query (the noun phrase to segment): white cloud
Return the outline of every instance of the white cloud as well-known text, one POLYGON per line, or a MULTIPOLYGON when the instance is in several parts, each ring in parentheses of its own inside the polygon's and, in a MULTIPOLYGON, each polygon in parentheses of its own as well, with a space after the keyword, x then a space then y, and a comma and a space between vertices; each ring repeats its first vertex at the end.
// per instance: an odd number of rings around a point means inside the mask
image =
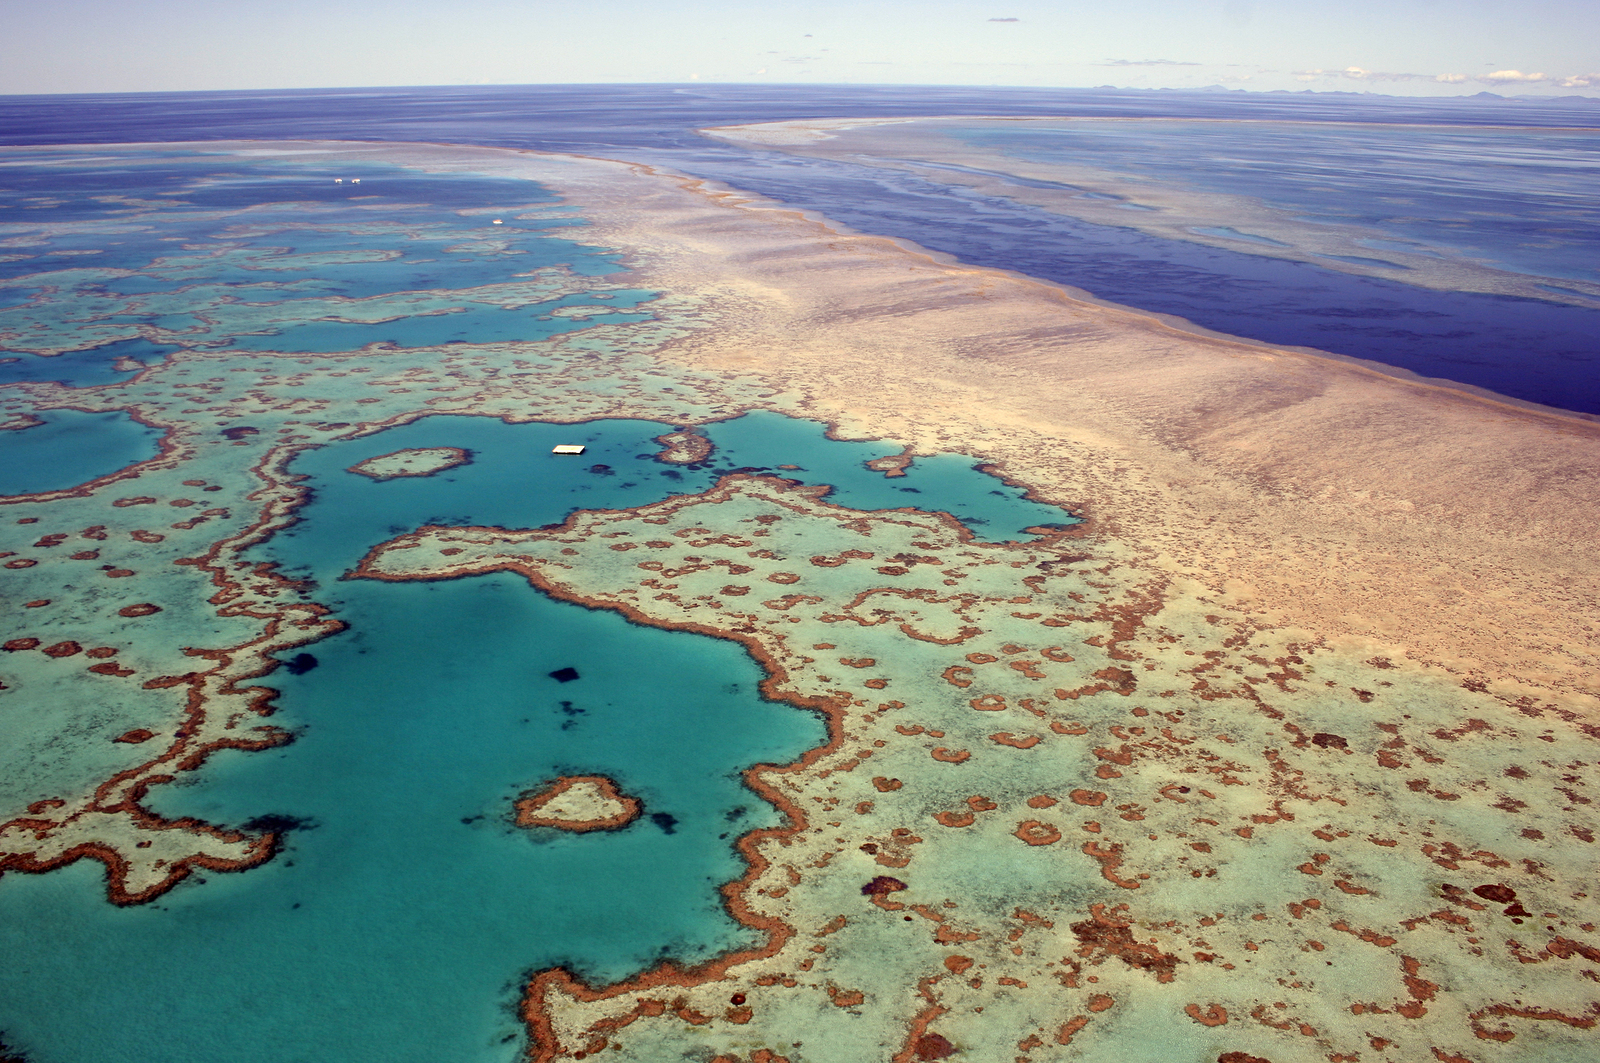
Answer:
POLYGON ((1409 81, 1429 78, 1432 76, 1421 74, 1370 71, 1357 66, 1350 66, 1340 70, 1333 71, 1318 69, 1293 72, 1298 81, 1312 81, 1321 78, 1339 78, 1349 80, 1383 82, 1409 81))
MULTIPOLYGON (((1459 84, 1470 81, 1497 86, 1524 84, 1553 84, 1568 88, 1600 88, 1600 72, 1560 77, 1539 72, 1527 73, 1512 69, 1496 71, 1485 75, 1473 76, 1460 73, 1431 74, 1371 71, 1355 65, 1338 70, 1315 69, 1294 71, 1293 76, 1300 82, 1336 79, 1370 82, 1394 82, 1427 81, 1444 84, 1459 84)), ((1134 65, 1120 61, 1112 65, 1134 65)))
POLYGON ((1545 74, 1541 73, 1526 74, 1516 70, 1503 70, 1480 76, 1476 79, 1480 82, 1491 84, 1518 83, 1537 83, 1549 80, 1545 74))

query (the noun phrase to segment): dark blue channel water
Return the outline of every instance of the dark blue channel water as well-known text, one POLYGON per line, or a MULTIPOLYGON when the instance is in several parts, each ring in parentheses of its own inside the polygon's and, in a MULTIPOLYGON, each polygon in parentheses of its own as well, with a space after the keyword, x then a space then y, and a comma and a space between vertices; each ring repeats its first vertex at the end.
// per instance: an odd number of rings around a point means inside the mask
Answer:
POLYGON ((1275 344, 1308 347, 1396 366, 1424 376, 1470 384, 1523 400, 1588 413, 1600 413, 1600 309, 1500 295, 1427 289, 1384 279, 1354 275, 1309 264, 1158 237, 1127 227, 1100 225, 895 171, 771 155, 737 158, 718 152, 698 156, 693 171, 786 202, 804 205, 854 229, 903 238, 972 264, 1007 269, 1082 289, 1108 301, 1183 318, 1207 329, 1275 344))
POLYGON ((53 381, 75 387, 85 387, 119 382, 131 378, 137 370, 123 371, 116 368, 116 361, 125 355, 146 366, 165 361, 165 354, 175 348, 169 346, 157 345, 141 339, 129 339, 91 348, 46 357, 25 352, 0 350, 0 385, 33 381, 53 381))

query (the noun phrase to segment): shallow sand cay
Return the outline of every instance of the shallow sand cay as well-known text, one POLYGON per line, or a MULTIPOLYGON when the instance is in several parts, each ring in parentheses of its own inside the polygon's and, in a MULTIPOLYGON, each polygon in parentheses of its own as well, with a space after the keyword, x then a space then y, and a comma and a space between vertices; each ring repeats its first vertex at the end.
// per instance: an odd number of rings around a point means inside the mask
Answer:
POLYGON ((470 453, 462 448, 450 447, 404 449, 367 459, 351 467, 348 471, 379 480, 403 477, 430 476, 470 462, 470 453))
POLYGON ((643 808, 637 799, 622 793, 613 780, 604 776, 572 776, 557 779, 542 790, 521 795, 514 803, 516 825, 527 828, 544 827, 577 832, 618 829, 636 820, 643 808))

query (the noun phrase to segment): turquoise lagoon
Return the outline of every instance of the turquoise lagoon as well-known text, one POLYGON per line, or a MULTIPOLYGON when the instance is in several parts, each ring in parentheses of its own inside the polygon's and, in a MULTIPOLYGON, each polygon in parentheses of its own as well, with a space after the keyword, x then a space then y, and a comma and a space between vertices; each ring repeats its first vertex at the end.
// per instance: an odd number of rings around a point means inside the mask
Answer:
MULTIPOLYGON (((153 788, 147 802, 158 813, 288 833, 280 855, 245 874, 200 873, 150 905, 119 909, 106 902, 101 865, 87 860, 44 876, 5 875, 0 896, 0 1039, 35 1063, 510 1062, 523 1046, 515 1007, 528 972, 559 963, 600 984, 669 958, 691 963, 753 941, 722 907, 717 887, 744 871, 733 842, 778 814, 742 784, 749 765, 790 762, 825 739, 820 718, 759 697, 760 669, 735 642, 630 624, 618 614, 551 600, 511 573, 408 585, 342 579, 371 546, 425 523, 541 527, 579 508, 626 508, 705 489, 730 470, 762 471, 831 487, 830 501, 864 510, 908 506, 952 512, 983 538, 1001 540, 1072 519, 952 455, 917 459, 905 477, 888 478, 862 464, 898 449, 883 443, 830 440, 819 423, 759 411, 705 427, 716 450, 696 467, 656 462, 666 423, 615 420, 559 425, 440 415, 302 453, 293 466, 313 492, 300 521, 257 549, 350 625, 270 676, 292 744, 262 753, 223 752, 178 784, 153 788), (645 803, 645 816, 621 831, 580 835, 519 830, 510 823, 513 798, 559 774, 605 773, 645 803), (473 461, 432 477, 375 481, 345 470, 381 452, 428 446, 466 447, 473 461), (583 458, 553 459, 551 446, 584 442, 583 458), (549 674, 566 667, 580 678, 563 684, 549 674)), ((113 173, 45 173, 24 216, 42 223, 26 258, 0 264, 0 331, 9 335, 0 382, 58 378, 81 388, 120 380, 118 354, 151 364, 187 346, 227 349, 243 363, 257 350, 345 351, 379 339, 410 347, 484 335, 531 342, 600 321, 638 320, 652 293, 616 289, 506 309, 457 296, 545 266, 590 278, 618 273, 617 255, 557 236, 578 223, 535 184, 369 168, 360 197, 297 164, 155 152, 116 158, 113 173), (398 320, 371 324, 309 319, 313 299, 410 294, 427 295, 398 320), (272 302, 283 323, 267 336, 201 324, 239 302, 272 302), (77 351, 39 358, 53 323, 80 322, 77 351), (575 304, 598 308, 582 321, 548 313, 575 304), (162 328, 161 343, 133 334, 135 325, 162 328), (98 253, 52 260, 58 250, 98 253)), ((124 415, 57 410, 39 427, 5 433, 0 492, 68 487, 155 453, 155 434, 124 415)))
POLYGON ((720 475, 735 471, 759 472, 829 486, 828 502, 870 511, 908 506, 952 513, 981 538, 993 541, 1028 537, 1026 527, 1076 522, 1057 507, 1030 500, 1022 490, 977 471, 972 458, 953 454, 915 460, 904 477, 889 478, 863 464, 896 450, 877 442, 829 440, 824 424, 760 410, 704 427, 714 449, 708 461, 688 468, 655 461, 662 446, 653 439, 674 427, 652 421, 608 420, 577 424, 509 424, 486 417, 435 415, 370 436, 309 451, 296 460, 291 471, 307 475, 316 499, 302 522, 279 534, 261 551, 292 576, 318 580, 317 600, 335 603, 357 583, 336 582, 370 547, 425 523, 530 528, 559 522, 576 509, 616 509, 644 505, 675 494, 697 494, 711 487, 720 475), (401 448, 458 447, 472 451, 473 461, 431 477, 403 477, 380 482, 344 471, 363 460, 401 448), (549 451, 560 443, 583 443, 588 449, 582 457, 554 459, 549 451))
POLYGON ((24 382, 49 381, 75 387, 85 387, 124 381, 132 377, 137 369, 120 370, 115 366, 118 359, 125 356, 145 366, 162 362, 173 348, 169 345, 157 345, 141 338, 113 342, 99 347, 43 357, 12 352, 0 353, 0 386, 24 382))
POLYGON ((32 427, 0 432, 0 496, 29 494, 68 489, 158 455, 163 431, 140 423, 124 412, 95 413, 63 409, 43 411, 35 415, 42 423, 32 427))
POLYGON ((275 672, 280 724, 297 730, 294 744, 260 754, 221 753, 192 780, 151 791, 152 809, 226 824, 288 828, 285 850, 265 866, 242 874, 197 876, 149 906, 119 910, 105 902, 99 865, 87 861, 47 876, 8 876, 0 890, 0 938, 10 962, 0 969, 0 1029, 36 1063, 99 1063, 511 1061, 524 1043, 514 1009, 527 972, 561 963, 598 984, 622 978, 665 957, 691 963, 754 940, 723 909, 717 887, 743 873, 733 840, 778 817, 740 778, 750 764, 788 762, 825 739, 820 718, 759 697, 760 670, 737 643, 631 624, 617 614, 552 600, 509 573, 434 583, 392 584, 341 578, 372 545, 425 522, 544 526, 579 508, 620 508, 705 489, 728 470, 759 469, 833 487, 832 500, 864 509, 913 505, 957 513, 990 538, 1024 537, 1023 528, 1071 519, 974 468, 971 457, 919 459, 904 478, 888 478, 861 465, 889 449, 880 443, 831 441, 820 423, 755 412, 706 428, 717 450, 702 466, 674 467, 654 460, 664 423, 612 420, 573 425, 513 424, 474 416, 439 416, 305 453, 294 465, 315 493, 302 520, 259 550, 290 574, 311 578, 350 630, 307 648, 315 667, 275 672), (622 831, 579 835, 522 831, 509 822, 513 797, 558 774, 605 773, 645 803, 645 815, 622 831), (422 446, 463 446, 474 460, 433 477, 375 481, 345 470, 377 453, 422 446), (552 458, 549 447, 574 440, 590 447, 580 459, 552 458), (560 684, 549 673, 569 666, 580 679, 560 684))
POLYGON ((562 237, 585 224, 535 182, 470 175, 433 175, 363 162, 364 185, 334 184, 314 160, 277 161, 195 152, 129 152, 95 168, 38 157, 6 171, 0 207, 11 207, 0 233, 17 253, 0 258, 0 383, 54 379, 79 388, 127 379, 113 365, 120 354, 153 363, 175 348, 226 348, 307 352, 354 350, 374 341, 416 346, 453 342, 535 341, 592 324, 644 319, 628 313, 652 293, 614 291, 603 304, 583 295, 568 295, 538 306, 507 309, 470 300, 463 291, 515 282, 518 274, 556 267, 580 279, 620 272, 617 254, 562 237), (394 297, 425 292, 426 305, 397 301, 394 321, 372 324, 331 320, 340 308, 316 300, 394 297), (591 304, 620 311, 583 320, 546 316, 552 308, 591 304), (284 323, 261 334, 245 306, 265 302, 284 323))

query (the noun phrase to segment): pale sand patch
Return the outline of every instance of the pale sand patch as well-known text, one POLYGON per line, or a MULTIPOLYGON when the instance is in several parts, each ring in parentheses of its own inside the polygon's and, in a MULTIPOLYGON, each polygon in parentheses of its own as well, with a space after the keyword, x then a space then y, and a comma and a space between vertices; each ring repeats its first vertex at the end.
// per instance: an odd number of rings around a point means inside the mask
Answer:
POLYGON ((927 454, 955 449, 987 457, 1050 500, 1086 507, 1097 531, 1155 570, 1196 579, 1260 621, 1303 628, 1329 640, 1350 640, 1593 712, 1600 688, 1594 619, 1600 600, 1600 429, 1591 418, 1535 409, 1340 359, 1186 331, 1153 315, 1089 303, 1050 283, 955 262, 892 239, 852 233, 795 209, 692 179, 659 174, 643 167, 573 168, 561 186, 603 243, 630 249, 638 285, 704 295, 718 323, 671 344, 667 356, 695 368, 760 373, 849 436, 887 436, 927 454))
POLYGON ((430 476, 470 462, 470 453, 462 448, 448 447, 403 449, 364 460, 351 467, 348 471, 379 480, 385 480, 398 477, 419 477, 430 476))
POLYGON ((603 305, 580 305, 559 307, 549 310, 547 316, 554 318, 562 318, 580 320, 590 317, 627 312, 625 309, 601 304, 603 305))
POLYGON ((614 782, 605 776, 577 776, 558 779, 542 791, 525 793, 514 802, 516 825, 523 827, 544 827, 581 832, 592 830, 617 829, 635 820, 643 808, 638 800, 621 793, 614 782))
POLYGON ((840 131, 901 123, 911 120, 900 118, 864 118, 799 120, 720 127, 701 131, 709 135, 738 143, 769 147, 780 147, 814 144, 835 138, 840 131))

